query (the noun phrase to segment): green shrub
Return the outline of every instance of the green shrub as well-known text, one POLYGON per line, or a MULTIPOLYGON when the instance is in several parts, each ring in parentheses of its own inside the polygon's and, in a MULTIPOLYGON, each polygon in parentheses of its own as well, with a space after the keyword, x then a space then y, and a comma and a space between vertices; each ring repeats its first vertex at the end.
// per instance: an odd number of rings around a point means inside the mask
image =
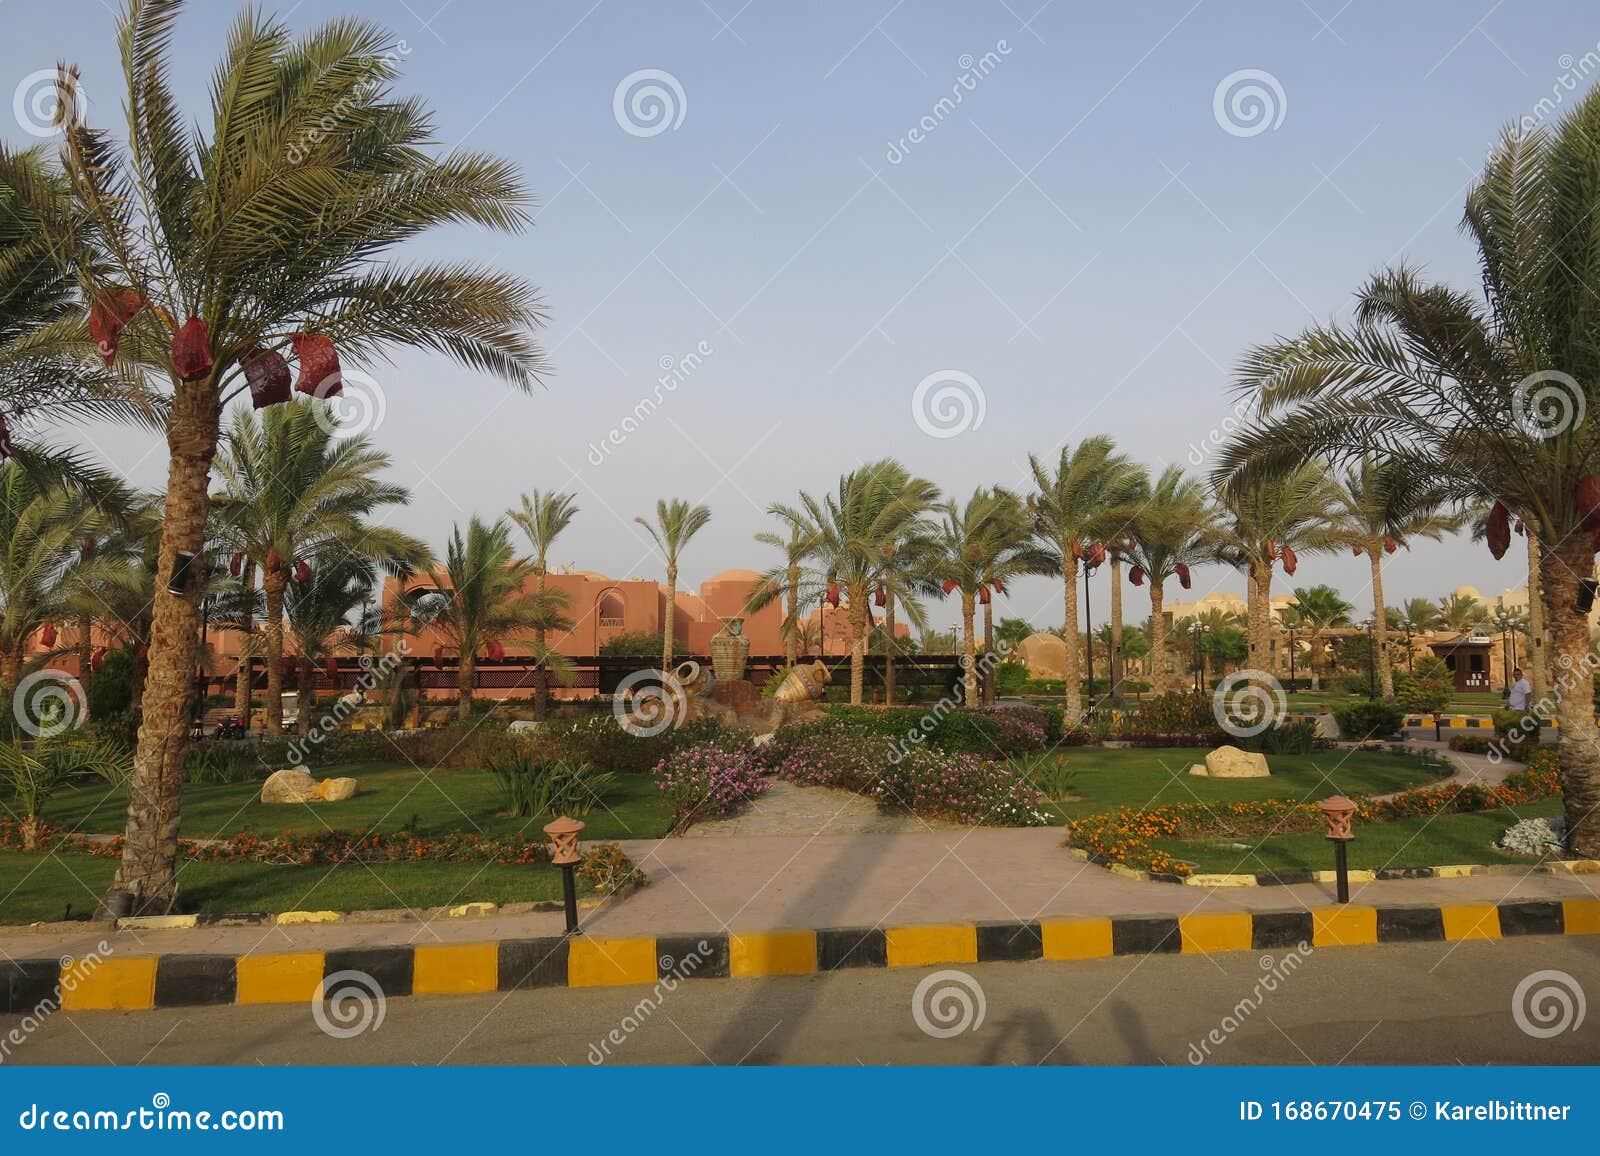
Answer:
POLYGON ((1391 700, 1378 700, 1360 701, 1334 710, 1334 715, 1344 738, 1354 741, 1360 741, 1372 738, 1386 739, 1400 730, 1406 713, 1403 707, 1391 700))
POLYGON ((1304 719, 1281 722, 1255 735, 1235 739, 1234 744, 1243 750, 1268 754, 1309 754, 1317 747, 1318 739, 1315 719, 1304 719))
POLYGON ((1215 715, 1212 695, 1204 692, 1185 691, 1165 693, 1142 701, 1121 721, 1120 732, 1129 735, 1156 735, 1213 734, 1220 729, 1215 715))
POLYGON ((601 644, 598 649, 599 656, 644 657, 661 656, 664 648, 664 638, 663 634, 634 631, 616 635, 601 644))
POLYGON ((97 723, 106 718, 131 712, 135 659, 131 649, 125 647, 109 651, 104 655, 100 669, 90 673, 88 689, 92 718, 97 723))
POLYGON ((598 771, 584 763, 548 760, 532 749, 516 749, 506 755, 488 760, 485 766, 497 781, 505 798, 507 815, 516 818, 529 818, 546 815, 566 815, 580 818, 594 808, 617 777, 612 772, 598 771))
POLYGON ((1538 715, 1530 712, 1504 709, 1492 711, 1491 717, 1495 732, 1498 737, 1505 737, 1518 730, 1525 736, 1534 734, 1544 725, 1538 715))

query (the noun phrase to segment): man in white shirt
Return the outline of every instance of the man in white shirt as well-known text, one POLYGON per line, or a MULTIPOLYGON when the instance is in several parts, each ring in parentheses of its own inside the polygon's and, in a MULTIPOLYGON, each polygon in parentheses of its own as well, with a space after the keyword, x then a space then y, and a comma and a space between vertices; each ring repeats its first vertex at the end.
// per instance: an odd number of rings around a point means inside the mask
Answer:
POLYGON ((1512 670, 1513 682, 1509 691, 1508 706, 1511 711, 1525 712, 1528 708, 1532 690, 1531 683, 1525 678, 1523 670, 1519 667, 1512 670))

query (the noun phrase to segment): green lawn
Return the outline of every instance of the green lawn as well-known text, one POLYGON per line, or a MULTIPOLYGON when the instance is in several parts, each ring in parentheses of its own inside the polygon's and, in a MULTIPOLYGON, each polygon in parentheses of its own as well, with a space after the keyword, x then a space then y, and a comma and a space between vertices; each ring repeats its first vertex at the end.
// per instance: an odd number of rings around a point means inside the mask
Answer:
MULTIPOLYGON (((214 838, 244 831, 265 834, 327 830, 406 829, 422 835, 440 835, 456 830, 493 835, 523 834, 542 838, 540 827, 555 816, 516 820, 503 815, 504 801, 492 775, 474 770, 435 770, 425 773, 407 764, 373 763, 315 769, 316 777, 351 776, 361 785, 355 798, 337 803, 266 805, 259 802, 261 780, 225 785, 188 785, 184 790, 182 835, 192 838, 214 838)), ((604 840, 659 837, 670 828, 670 816, 651 777, 641 775, 619 776, 599 804, 585 817, 584 839, 604 840)), ((120 833, 126 817, 126 792, 83 787, 55 795, 44 814, 50 824, 82 833, 120 833)))
MULTIPOLYGON (((443 906, 482 901, 508 903, 560 899, 560 872, 552 866, 500 866, 469 863, 418 862, 297 867, 185 861, 179 868, 180 910, 218 913, 301 910, 354 910, 443 906)), ((110 882, 118 861, 111 857, 63 856, 0 852, 0 924, 87 918, 110 882)))
POLYGON ((1054 800, 1048 807, 1060 820, 1121 807, 1193 802, 1214 802, 1287 797, 1312 801, 1336 794, 1388 793, 1434 781, 1448 772, 1424 766, 1410 757, 1381 752, 1329 750, 1303 755, 1269 755, 1270 777, 1251 779, 1212 779, 1188 774, 1191 765, 1205 761, 1206 748, 1107 749, 1085 746, 1013 763, 1019 770, 1028 775, 1054 800))
MULTIPOLYGON (((1351 868, 1414 867, 1461 864, 1528 863, 1534 860, 1498 850, 1493 844, 1507 828, 1520 819, 1561 815, 1561 799, 1550 799, 1518 808, 1514 814, 1509 810, 1424 817, 1357 827, 1355 839, 1349 844, 1348 855, 1351 868)), ((1333 869, 1333 850, 1325 838, 1315 833, 1294 833, 1256 840, 1221 837, 1183 840, 1155 840, 1154 845, 1195 865, 1196 873, 1245 873, 1333 869)))

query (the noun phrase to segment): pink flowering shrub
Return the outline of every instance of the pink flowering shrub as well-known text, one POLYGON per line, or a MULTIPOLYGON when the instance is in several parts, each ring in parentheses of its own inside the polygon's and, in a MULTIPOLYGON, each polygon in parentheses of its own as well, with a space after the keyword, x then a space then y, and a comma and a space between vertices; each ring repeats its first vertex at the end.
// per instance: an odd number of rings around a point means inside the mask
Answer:
POLYGON ((761 768, 752 759, 748 748, 740 745, 709 741, 678 749, 657 763, 652 772, 658 787, 672 811, 677 826, 730 814, 767 789, 768 783, 761 768))

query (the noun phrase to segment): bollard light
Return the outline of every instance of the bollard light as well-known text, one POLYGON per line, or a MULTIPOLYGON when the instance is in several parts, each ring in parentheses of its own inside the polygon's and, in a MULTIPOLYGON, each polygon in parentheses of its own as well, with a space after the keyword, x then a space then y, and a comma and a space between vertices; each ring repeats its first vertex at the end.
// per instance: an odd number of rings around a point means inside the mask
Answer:
POLYGON ((551 840, 552 863, 561 869, 563 878, 563 891, 567 934, 577 934, 578 930, 575 878, 575 868, 581 860, 578 843, 580 834, 586 824, 567 816, 562 816, 542 828, 551 840))
POLYGON ((1337 899, 1338 903, 1349 903, 1348 869, 1347 850, 1348 844, 1353 838, 1353 820, 1358 808, 1357 804, 1344 795, 1337 795, 1321 800, 1317 804, 1325 822, 1325 837, 1334 844, 1337 899))

